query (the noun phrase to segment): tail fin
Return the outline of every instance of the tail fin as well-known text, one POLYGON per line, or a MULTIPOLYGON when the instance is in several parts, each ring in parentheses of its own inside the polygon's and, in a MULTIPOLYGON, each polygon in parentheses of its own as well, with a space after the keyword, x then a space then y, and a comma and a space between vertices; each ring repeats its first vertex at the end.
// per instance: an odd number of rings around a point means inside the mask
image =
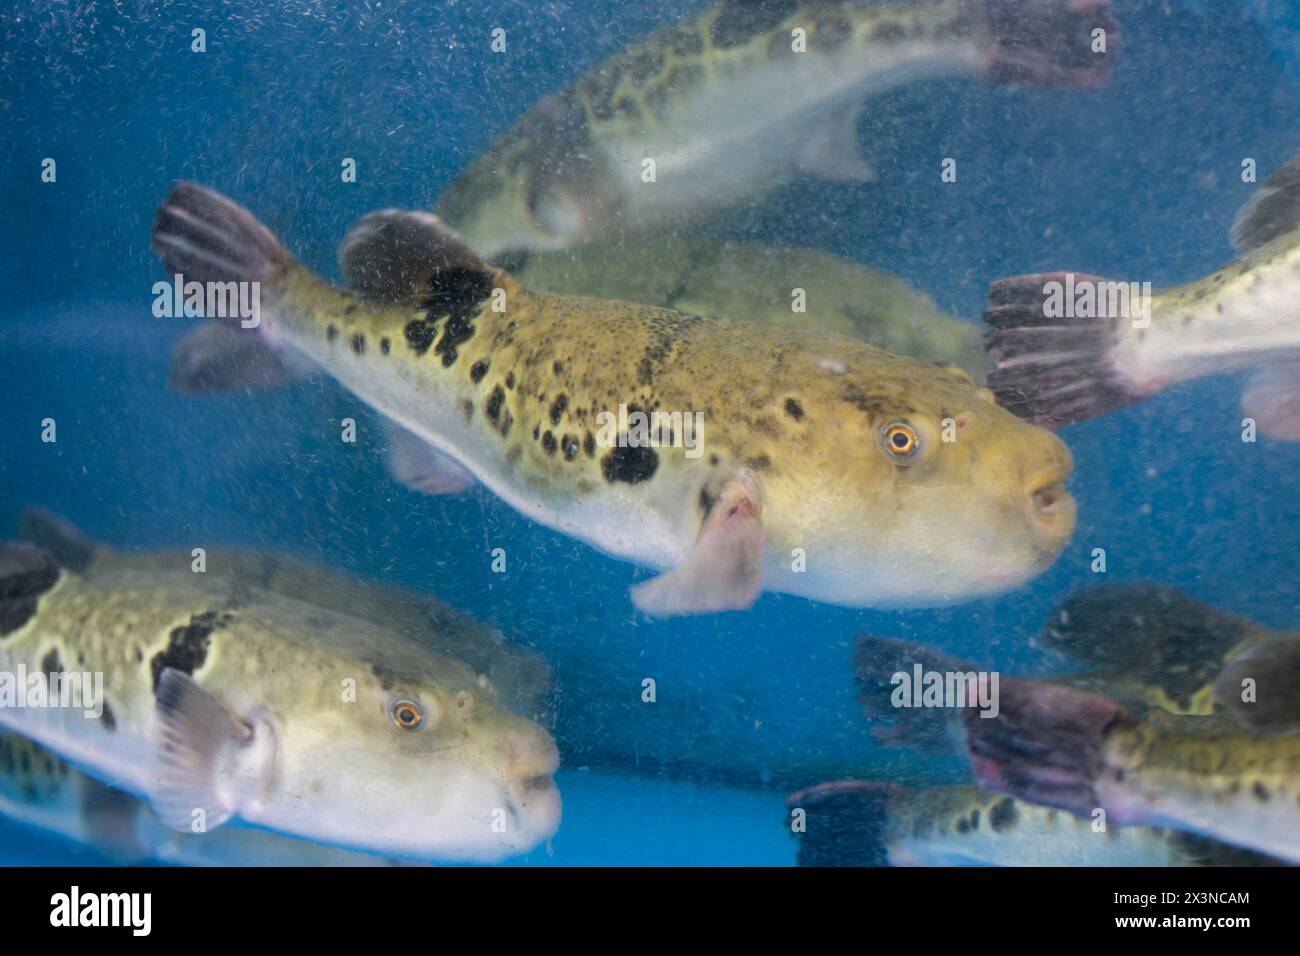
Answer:
POLYGON ((1009 679, 1001 681, 997 716, 989 718, 974 710, 965 710, 963 716, 975 779, 984 788, 1036 803, 1086 814, 1101 805, 1094 785, 1104 769, 1103 747, 1109 734, 1119 727, 1136 725, 1136 720, 1120 707, 1104 697, 1059 685, 1009 679))
POLYGON ((1129 388, 1114 370, 1112 358, 1117 318, 1049 317, 1046 304, 1057 283, 1062 288, 1082 288, 1085 283, 1109 283, 1098 277, 1068 272, 1017 276, 992 283, 984 320, 991 328, 984 339, 992 368, 988 381, 1000 404, 1020 417, 1048 428, 1092 418, 1126 407, 1145 397, 1129 388))
POLYGON ((1111 14, 1109 0, 974 0, 991 48, 986 75, 990 82, 1024 86, 1090 88, 1101 86, 1109 79, 1110 69, 1119 46, 1119 29, 1111 14), (1104 44, 1099 50, 1095 30, 1104 31, 1104 44))
POLYGON ((152 248, 162 259, 170 272, 181 274, 186 281, 209 282, 259 282, 266 286, 272 285, 295 260, 266 227, 247 210, 220 194, 190 182, 182 182, 177 185, 158 210, 152 234, 152 248))
POLYGON ((862 635, 858 639, 854 662, 860 704, 869 720, 881 724, 875 730, 877 738, 886 745, 914 748, 949 754, 960 748, 961 732, 957 711, 952 708, 901 708, 893 705, 893 695, 897 685, 893 678, 900 672, 910 676, 916 663, 926 670, 946 672, 971 670, 972 666, 922 644, 904 640, 862 635))
POLYGON ((0 638, 13 633, 25 624, 36 611, 39 598, 57 583, 61 573, 54 560, 41 549, 30 544, 2 540, 0 544, 0 638))
POLYGON ((889 865, 886 842, 889 800, 900 790, 895 785, 868 781, 839 781, 818 785, 791 795, 786 802, 791 813, 801 808, 805 813, 804 830, 799 835, 798 865, 805 867, 876 867, 889 865))

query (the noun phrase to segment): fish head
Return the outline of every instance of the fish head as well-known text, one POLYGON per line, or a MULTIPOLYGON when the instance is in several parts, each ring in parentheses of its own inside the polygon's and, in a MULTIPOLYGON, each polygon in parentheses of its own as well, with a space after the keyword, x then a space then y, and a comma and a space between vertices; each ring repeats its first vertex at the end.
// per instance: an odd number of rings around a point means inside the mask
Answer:
POLYGON ((554 739, 543 728, 497 705, 469 668, 448 657, 433 668, 379 666, 356 685, 356 701, 318 711, 318 725, 280 747, 300 770, 285 774, 285 789, 308 789, 315 812, 334 816, 314 829, 337 843, 384 855, 436 862, 495 862, 530 850, 554 836, 561 819, 561 799, 553 778, 560 759, 554 739), (303 768, 316 770, 303 778, 303 768))
POLYGON ((554 94, 540 102, 531 115, 477 158, 439 197, 438 213, 480 255, 489 261, 502 254, 567 249, 591 240, 608 224, 617 192, 611 167, 599 158, 599 152, 588 140, 583 111, 565 95, 554 94))
MULTIPOLYGON (((858 594, 859 603, 877 606, 938 606, 998 593, 1030 580, 1053 563, 1072 537, 1076 518, 1075 501, 1064 485, 1074 466, 1067 446, 1051 432, 1017 418, 996 404, 991 393, 960 370, 898 357, 899 365, 888 372, 841 375, 830 414, 836 416, 836 477, 819 479, 831 499, 841 504, 820 514, 818 542, 837 541, 828 556, 839 578, 832 586, 841 594, 858 594)), ((818 560, 809 549, 809 565, 818 560)))

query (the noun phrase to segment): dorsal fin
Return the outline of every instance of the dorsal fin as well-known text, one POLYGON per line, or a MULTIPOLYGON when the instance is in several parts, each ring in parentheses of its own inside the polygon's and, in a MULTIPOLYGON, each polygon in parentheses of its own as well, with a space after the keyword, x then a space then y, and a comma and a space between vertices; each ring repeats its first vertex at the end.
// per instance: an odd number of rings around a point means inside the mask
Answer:
POLYGON ((1230 229, 1230 237, 1235 249, 1244 254, 1300 227, 1300 153, 1266 179, 1239 211, 1230 229))
POLYGON ((31 506, 24 510, 19 519, 19 533, 22 540, 36 546, 46 553, 61 567, 79 574, 84 573, 99 552, 107 550, 105 546, 88 536, 65 518, 42 506, 31 506))
POLYGON ((493 286, 493 270, 449 227, 431 213, 394 209, 372 212, 360 220, 349 230, 339 249, 339 262, 346 284, 359 295, 380 301, 399 302, 425 299, 431 295, 452 300, 483 299, 493 286))

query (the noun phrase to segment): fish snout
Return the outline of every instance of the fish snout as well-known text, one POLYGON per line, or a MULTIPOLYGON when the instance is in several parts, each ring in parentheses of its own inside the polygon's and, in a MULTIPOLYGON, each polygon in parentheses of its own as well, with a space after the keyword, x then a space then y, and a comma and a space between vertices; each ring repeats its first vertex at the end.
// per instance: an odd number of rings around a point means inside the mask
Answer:
POLYGON ((512 793, 524 813, 538 811, 543 818, 559 797, 554 777, 560 762, 558 750, 551 736, 539 727, 530 732, 512 731, 507 735, 505 746, 505 776, 512 793))
POLYGON ((1072 458, 1064 443, 1052 436, 1053 445, 1049 453, 1049 460, 1029 470, 1022 491, 1024 510, 1031 524, 1040 534, 1043 547, 1057 551, 1064 547, 1073 533, 1076 519, 1076 502, 1064 485, 1073 470, 1072 458))

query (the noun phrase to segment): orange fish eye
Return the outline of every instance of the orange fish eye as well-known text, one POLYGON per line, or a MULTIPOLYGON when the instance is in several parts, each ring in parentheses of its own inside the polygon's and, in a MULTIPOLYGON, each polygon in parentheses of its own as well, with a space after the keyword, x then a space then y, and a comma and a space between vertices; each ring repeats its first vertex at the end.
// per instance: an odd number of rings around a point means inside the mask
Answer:
POLYGON ((391 717, 396 726, 403 730, 410 731, 418 729, 424 721, 423 712, 418 704, 409 700, 403 699, 394 702, 390 710, 391 717))
POLYGON ((882 443, 887 453, 892 457, 899 460, 905 460, 914 456, 919 447, 919 437, 914 429, 905 422, 896 422, 887 426, 882 432, 882 443))

